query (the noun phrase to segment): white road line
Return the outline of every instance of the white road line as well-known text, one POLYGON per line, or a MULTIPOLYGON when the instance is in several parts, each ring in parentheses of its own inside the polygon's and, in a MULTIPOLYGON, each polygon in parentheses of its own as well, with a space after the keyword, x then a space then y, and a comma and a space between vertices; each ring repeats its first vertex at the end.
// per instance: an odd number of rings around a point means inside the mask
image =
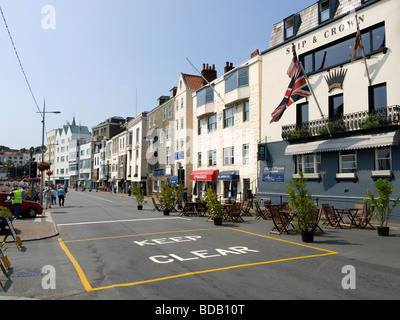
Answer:
POLYGON ((85 222, 75 223, 57 224, 57 226, 68 226, 81 225, 100 224, 112 223, 127 222, 138 222, 145 221, 164 220, 171 220, 175 219, 186 220, 190 220, 192 219, 178 217, 175 217, 171 218, 157 218, 137 219, 121 220, 101 221, 97 221, 85 222))
POLYGON ((109 202, 114 203, 115 201, 103 199, 103 198, 95 196, 92 196, 90 197, 98 199, 109 202))

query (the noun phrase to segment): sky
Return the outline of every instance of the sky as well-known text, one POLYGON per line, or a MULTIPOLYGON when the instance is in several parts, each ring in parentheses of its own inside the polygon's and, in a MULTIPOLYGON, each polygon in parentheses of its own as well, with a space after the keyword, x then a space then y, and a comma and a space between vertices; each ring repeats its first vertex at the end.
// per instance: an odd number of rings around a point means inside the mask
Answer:
POLYGON ((0 4, 24 70, 33 93, 29 89, 12 45, 2 17, 0 21, 0 144, 15 149, 35 147, 42 145, 42 117, 40 113, 45 103, 46 112, 60 111, 60 114, 45 113, 45 132, 59 128, 75 117, 76 123, 91 128, 113 116, 133 117, 142 112, 154 109, 160 96, 169 94, 170 89, 178 85, 179 73, 198 74, 186 59, 187 57, 200 72, 204 63, 215 64, 218 76, 222 75, 226 61, 232 62, 234 66, 244 63, 256 49, 263 51, 267 49, 273 25, 313 4, 317 0, 255 0, 251 1, 237 0, 141 0, 0 0, 0 4))

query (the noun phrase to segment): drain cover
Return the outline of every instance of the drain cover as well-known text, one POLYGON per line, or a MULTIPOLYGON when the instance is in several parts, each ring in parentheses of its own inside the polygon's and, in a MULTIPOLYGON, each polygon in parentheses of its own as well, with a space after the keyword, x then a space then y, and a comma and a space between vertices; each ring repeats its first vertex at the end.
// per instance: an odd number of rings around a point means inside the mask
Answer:
POLYGON ((42 274, 42 270, 40 269, 27 269, 25 270, 13 271, 10 275, 10 277, 32 277, 41 276, 42 274))

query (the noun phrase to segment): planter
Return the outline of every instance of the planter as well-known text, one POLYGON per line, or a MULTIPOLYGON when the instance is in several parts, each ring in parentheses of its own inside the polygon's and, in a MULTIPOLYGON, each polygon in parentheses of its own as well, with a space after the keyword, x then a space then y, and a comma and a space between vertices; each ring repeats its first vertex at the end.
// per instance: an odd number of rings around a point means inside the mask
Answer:
POLYGON ((137 205, 137 209, 140 210, 144 209, 143 208, 143 205, 137 205))
POLYGON ((222 225, 222 218, 220 217, 215 218, 213 219, 214 223, 214 225, 222 225))
POLYGON ((389 227, 377 227, 377 231, 379 236, 389 236, 389 227))
POLYGON ((170 210, 163 210, 163 213, 165 216, 169 216, 170 210))
POLYGON ((310 243, 314 242, 314 232, 312 231, 306 231, 301 233, 302 239, 303 242, 310 243))

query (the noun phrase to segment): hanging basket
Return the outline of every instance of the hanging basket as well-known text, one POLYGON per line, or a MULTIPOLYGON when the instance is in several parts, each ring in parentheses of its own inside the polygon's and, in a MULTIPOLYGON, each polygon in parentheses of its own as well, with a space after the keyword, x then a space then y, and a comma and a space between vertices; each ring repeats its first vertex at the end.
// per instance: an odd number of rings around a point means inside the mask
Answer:
POLYGON ((51 169, 50 168, 50 164, 46 162, 40 162, 38 165, 38 170, 43 172, 44 171, 51 169))

